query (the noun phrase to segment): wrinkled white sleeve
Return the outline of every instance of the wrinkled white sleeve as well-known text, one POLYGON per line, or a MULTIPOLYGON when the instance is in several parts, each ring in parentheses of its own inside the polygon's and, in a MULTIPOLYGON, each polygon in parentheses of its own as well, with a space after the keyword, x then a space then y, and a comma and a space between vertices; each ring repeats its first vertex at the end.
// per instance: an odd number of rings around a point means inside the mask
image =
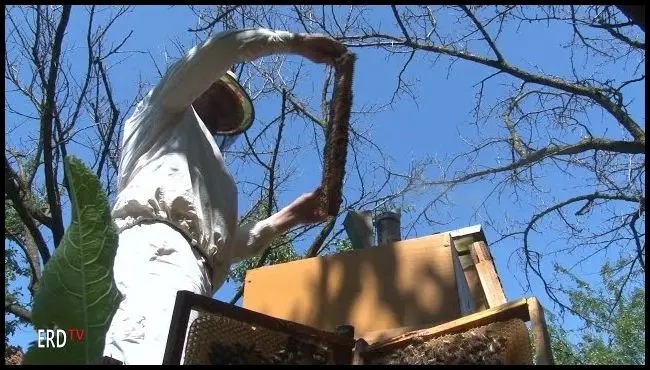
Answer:
POLYGON ((217 34, 204 43, 193 48, 182 58, 171 66, 161 80, 138 105, 134 115, 124 123, 123 152, 121 161, 122 177, 128 178, 136 160, 154 144, 167 131, 168 125, 179 123, 178 114, 183 112, 204 92, 234 64, 249 61, 272 54, 286 54, 291 52, 290 45, 296 34, 289 32, 259 28, 227 31, 217 34))
POLYGON ((152 91, 151 102, 161 106, 169 111, 182 110, 187 107, 216 81, 219 77, 223 76, 232 65, 243 62, 251 61, 267 55, 290 52, 290 45, 296 34, 288 32, 265 29, 244 29, 223 32, 211 38, 202 45, 197 46, 192 49, 180 60, 173 65, 163 78, 156 88, 152 91))
MULTIPOLYGON (((161 106, 169 112, 185 109, 218 78, 224 74, 234 64, 249 61, 268 55, 290 52, 290 43, 295 37, 294 33, 264 29, 247 29, 224 32, 212 38, 203 44, 194 48, 180 61, 175 64, 152 93, 151 98, 152 103, 161 106)), ((262 221, 241 226, 237 230, 232 244, 234 259, 234 263, 261 253, 280 232, 275 226, 275 222, 272 217, 262 221)))
POLYGON ((257 222, 253 222, 240 226, 237 230, 233 243, 233 248, 232 263, 236 263, 248 258, 261 254, 266 249, 276 236, 283 232, 276 226, 272 215, 270 218, 257 222))

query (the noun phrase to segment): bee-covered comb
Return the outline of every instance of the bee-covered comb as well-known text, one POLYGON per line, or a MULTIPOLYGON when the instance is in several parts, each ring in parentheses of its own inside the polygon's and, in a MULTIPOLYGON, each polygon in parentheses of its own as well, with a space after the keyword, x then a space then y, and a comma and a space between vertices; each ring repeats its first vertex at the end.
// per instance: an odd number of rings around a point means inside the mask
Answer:
POLYGON ((342 189, 345 172, 348 145, 349 125, 352 103, 352 88, 354 64, 356 59, 354 54, 347 52, 335 60, 335 83, 333 91, 326 134, 324 150, 324 162, 321 188, 322 190, 321 203, 328 216, 337 216, 342 202, 342 189))

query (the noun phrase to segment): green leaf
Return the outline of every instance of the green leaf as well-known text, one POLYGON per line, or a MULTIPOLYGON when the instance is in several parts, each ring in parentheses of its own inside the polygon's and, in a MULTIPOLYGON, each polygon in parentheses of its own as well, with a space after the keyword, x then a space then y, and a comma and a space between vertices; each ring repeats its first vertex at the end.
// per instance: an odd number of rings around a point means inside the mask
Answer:
MULTIPOLYGON (((583 284, 566 270, 562 272, 566 281, 573 281, 576 288, 568 288, 566 292, 571 302, 572 308, 587 320, 586 325, 578 330, 577 339, 570 339, 569 333, 562 328, 558 320, 552 315, 547 316, 552 349, 556 364, 575 364, 606 365, 627 364, 640 365, 645 364, 645 286, 628 286, 619 298, 618 292, 626 277, 616 277, 610 263, 606 262, 601 274, 602 284, 598 289, 583 284)), ((629 261, 616 261, 615 267, 625 267, 629 261)))
POLYGON ((94 175, 80 160, 73 157, 67 157, 65 163, 65 171, 71 194, 72 221, 61 242, 44 268, 40 288, 34 298, 32 315, 35 329, 58 328, 65 330, 72 329, 83 329, 85 334, 83 341, 73 341, 69 335, 65 347, 52 349, 38 348, 32 345, 25 356, 25 363, 56 364, 96 364, 102 358, 105 336, 119 301, 119 292, 114 282, 112 272, 117 246, 117 235, 111 217, 105 194, 98 179, 94 175))

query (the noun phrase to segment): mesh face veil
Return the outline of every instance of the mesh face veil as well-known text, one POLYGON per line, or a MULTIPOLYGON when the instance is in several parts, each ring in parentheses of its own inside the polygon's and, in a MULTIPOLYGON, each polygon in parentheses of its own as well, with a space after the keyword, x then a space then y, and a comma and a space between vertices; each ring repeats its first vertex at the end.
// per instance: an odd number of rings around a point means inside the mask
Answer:
POLYGON ((228 71, 197 99, 193 103, 193 107, 198 115, 212 134, 216 143, 222 152, 229 149, 247 129, 251 126, 254 119, 254 108, 250 98, 244 89, 237 81, 236 77, 233 72, 228 71))
POLYGON ((224 152, 228 150, 238 141, 241 136, 241 134, 237 135, 213 135, 214 139, 222 154, 225 158, 225 156, 224 152))

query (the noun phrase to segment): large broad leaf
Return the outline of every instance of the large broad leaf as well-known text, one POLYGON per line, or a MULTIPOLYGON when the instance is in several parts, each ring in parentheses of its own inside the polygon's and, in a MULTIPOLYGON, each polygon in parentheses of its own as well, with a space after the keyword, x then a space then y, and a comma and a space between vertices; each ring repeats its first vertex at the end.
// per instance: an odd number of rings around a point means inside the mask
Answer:
POLYGON ((79 159, 67 157, 65 162, 66 176, 69 185, 72 211, 72 221, 61 242, 44 268, 39 290, 34 296, 32 316, 35 329, 59 328, 64 330, 73 329, 84 329, 84 339, 76 342, 68 335, 66 345, 61 348, 37 348, 34 342, 25 356, 25 363, 56 364, 89 364, 98 363, 102 356, 105 336, 119 301, 119 293, 114 282, 112 272, 117 246, 117 236, 110 214, 106 197, 99 181, 94 175, 79 159))

